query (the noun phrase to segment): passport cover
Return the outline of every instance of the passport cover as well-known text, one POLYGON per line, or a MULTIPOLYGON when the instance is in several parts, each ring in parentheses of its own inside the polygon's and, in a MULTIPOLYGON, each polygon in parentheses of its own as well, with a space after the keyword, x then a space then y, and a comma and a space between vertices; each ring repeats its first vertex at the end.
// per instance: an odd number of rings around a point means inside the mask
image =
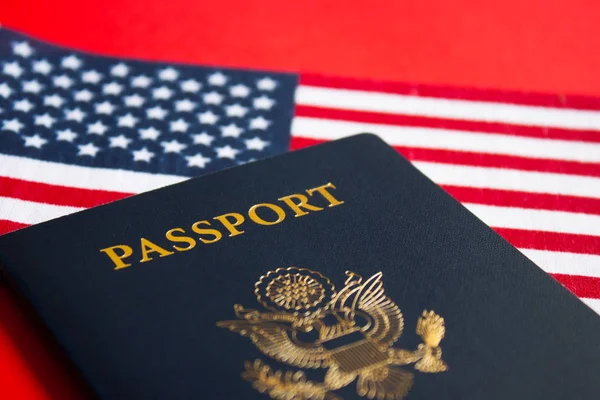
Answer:
POLYGON ((375 136, 363 134, 209 175, 64 217, 0 237, 0 261, 15 287, 28 299, 100 399, 268 399, 340 399, 599 399, 600 390, 600 318, 375 136))

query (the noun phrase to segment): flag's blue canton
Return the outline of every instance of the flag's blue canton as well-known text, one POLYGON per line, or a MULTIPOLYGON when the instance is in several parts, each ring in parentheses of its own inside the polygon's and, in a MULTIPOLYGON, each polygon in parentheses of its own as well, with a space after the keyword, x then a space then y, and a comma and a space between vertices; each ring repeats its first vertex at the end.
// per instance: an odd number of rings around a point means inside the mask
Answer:
POLYGON ((221 169, 286 151, 289 144, 296 76, 284 74, 124 60, 94 56, 50 46, 2 28, 0 36, 0 152, 62 163, 192 176, 221 169))

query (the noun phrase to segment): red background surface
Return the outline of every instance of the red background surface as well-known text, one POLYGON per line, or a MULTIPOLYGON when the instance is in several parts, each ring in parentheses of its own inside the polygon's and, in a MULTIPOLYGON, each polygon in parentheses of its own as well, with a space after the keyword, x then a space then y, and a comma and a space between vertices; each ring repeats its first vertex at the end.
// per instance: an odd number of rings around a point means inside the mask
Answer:
MULTIPOLYGON (((343 76, 500 89, 537 91, 554 93, 600 95, 600 2, 592 0, 520 0, 486 1, 481 0, 360 2, 346 1, 219 1, 207 3, 195 0, 104 0, 99 2, 75 0, 0 0, 0 21, 3 25, 58 44, 102 54, 158 60, 329 74, 343 76)), ((87 397, 70 365, 42 328, 6 288, 0 288, 0 399, 78 399, 87 397)))

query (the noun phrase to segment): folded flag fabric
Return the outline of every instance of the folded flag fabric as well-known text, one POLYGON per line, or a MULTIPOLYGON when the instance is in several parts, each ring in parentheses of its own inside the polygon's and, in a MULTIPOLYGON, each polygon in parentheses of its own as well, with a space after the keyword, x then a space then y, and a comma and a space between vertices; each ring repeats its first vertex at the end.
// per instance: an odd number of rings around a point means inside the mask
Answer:
POLYGON ((159 63, 101 57, 52 46, 2 28, 0 42, 0 234, 26 226, 191 177, 279 153, 362 132, 377 133, 450 194, 591 307, 600 313, 600 98, 520 93, 377 82, 329 77, 159 63))

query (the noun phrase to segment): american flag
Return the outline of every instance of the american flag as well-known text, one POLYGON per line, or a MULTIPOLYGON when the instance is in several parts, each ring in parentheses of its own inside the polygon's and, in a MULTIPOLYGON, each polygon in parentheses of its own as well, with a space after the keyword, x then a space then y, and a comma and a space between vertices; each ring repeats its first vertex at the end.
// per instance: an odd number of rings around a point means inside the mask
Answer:
POLYGON ((290 137, 288 133, 293 113, 293 97, 297 82, 296 75, 142 62, 93 56, 51 46, 2 28, 0 38, 0 234, 20 227, 37 223, 82 209, 180 181, 188 177, 215 171, 288 150, 290 137))
POLYGON ((281 152, 300 148, 362 132, 375 132, 498 233, 600 314, 600 98, 516 93, 346 79, 301 74, 297 75, 141 62, 100 57, 54 47, 4 29, 0 33, 0 123, 0 234, 5 232, 202 174, 281 152))

